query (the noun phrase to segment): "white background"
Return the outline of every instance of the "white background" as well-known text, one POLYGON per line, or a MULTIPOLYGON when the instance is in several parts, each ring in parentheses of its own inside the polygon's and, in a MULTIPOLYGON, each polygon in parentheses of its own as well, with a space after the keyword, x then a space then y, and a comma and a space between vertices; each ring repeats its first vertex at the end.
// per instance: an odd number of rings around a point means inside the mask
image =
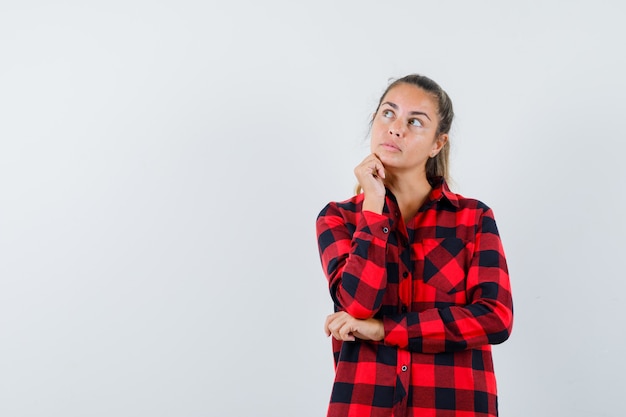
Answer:
POLYGON ((626 321, 624 302, 625 171, 623 167, 626 74, 624 8, 619 1, 528 1, 505 5, 496 1, 227 1, 3 1, 0 5, 0 416, 324 416, 333 374, 330 344, 321 327, 331 305, 318 257, 314 227, 316 215, 328 201, 349 198, 355 184, 352 169, 368 152, 367 123, 389 78, 416 72, 431 76, 449 92, 458 115, 451 131, 453 190, 482 200, 494 209, 509 262, 517 317, 511 339, 494 348, 502 416, 624 416, 626 321))

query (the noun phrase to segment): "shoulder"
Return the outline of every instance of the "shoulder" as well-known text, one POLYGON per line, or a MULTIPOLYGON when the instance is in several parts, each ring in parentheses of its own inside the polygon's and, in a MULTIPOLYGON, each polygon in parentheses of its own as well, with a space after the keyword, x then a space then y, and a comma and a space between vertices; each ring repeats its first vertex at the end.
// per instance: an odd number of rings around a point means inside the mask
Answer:
MULTIPOLYGON (((455 217, 455 221, 462 224, 478 226, 483 225, 485 228, 486 222, 490 224, 495 222, 493 211, 486 203, 481 200, 474 198, 469 198, 459 194, 448 192, 446 195, 447 199, 450 204, 440 205, 440 209, 453 212, 455 217)), ((488 229, 494 229, 495 227, 489 225, 488 229)))
POLYGON ((457 193, 451 191, 446 181, 442 177, 437 179, 432 180, 433 188, 432 194, 433 198, 440 202, 446 202, 450 204, 439 204, 439 207, 447 210, 458 211, 471 211, 483 213, 491 210, 484 202, 475 198, 469 198, 457 193))
POLYGON ((475 198, 469 198, 459 194, 451 193, 456 200, 459 209, 466 210, 476 210, 484 212, 492 210, 487 204, 482 201, 475 198))
POLYGON ((346 200, 329 202, 318 214, 318 219, 329 216, 352 217, 357 215, 361 210, 363 199, 363 194, 358 194, 346 200))
POLYGON ((455 193, 457 197, 458 205, 456 216, 457 222, 458 222, 483 233, 491 233, 495 235, 499 235, 498 229, 493 211, 489 206, 482 201, 474 198, 468 198, 455 193))
POLYGON ((328 203, 320 212, 316 220, 316 228, 318 236, 328 238, 331 236, 330 240, 335 240, 335 235, 346 233, 352 234, 356 228, 363 201, 363 195, 360 194, 343 201, 333 202, 328 203))
POLYGON ((361 211, 363 196, 360 194, 344 201, 332 202, 328 203, 320 212, 316 220, 316 230, 321 248, 326 248, 338 239, 347 238, 353 234, 356 229, 356 225, 358 221, 358 215, 361 211))

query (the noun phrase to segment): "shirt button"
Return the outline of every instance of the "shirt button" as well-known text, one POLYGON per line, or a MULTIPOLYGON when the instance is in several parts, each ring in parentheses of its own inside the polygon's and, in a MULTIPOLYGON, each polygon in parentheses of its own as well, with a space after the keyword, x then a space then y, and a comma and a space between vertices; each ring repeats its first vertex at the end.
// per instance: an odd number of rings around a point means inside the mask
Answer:
POLYGON ((403 365, 401 369, 402 369, 402 372, 406 372, 408 368, 406 365, 403 365))
POLYGON ((404 271, 406 272, 403 272, 402 276, 405 278, 409 277, 408 276, 408 272, 404 271))
POLYGON ((407 312, 407 308, 406 306, 402 306, 401 311, 402 313, 406 313, 407 312))
POLYGON ((389 230, 387 227, 383 227, 382 231, 384 231, 382 232, 386 234, 390 231, 389 230))

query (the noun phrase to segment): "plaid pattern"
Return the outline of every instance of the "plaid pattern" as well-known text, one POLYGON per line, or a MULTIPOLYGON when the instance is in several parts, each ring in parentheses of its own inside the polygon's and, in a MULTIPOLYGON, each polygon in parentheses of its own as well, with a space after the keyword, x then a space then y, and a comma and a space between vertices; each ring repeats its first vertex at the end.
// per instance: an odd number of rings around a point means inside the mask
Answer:
POLYGON ((497 415, 496 385, 490 345, 506 341, 512 328, 513 313, 509 279, 505 257, 492 211, 481 202, 452 193, 442 179, 437 179, 427 201, 408 225, 404 224, 394 196, 388 192, 383 215, 361 210, 363 195, 358 195, 344 202, 327 204, 317 219, 317 234, 321 259, 336 311, 343 310, 357 318, 375 317, 384 321, 385 337, 381 342, 362 341, 342 342, 332 339, 336 375, 328 411, 329 417, 372 416, 446 416, 465 417, 497 415))

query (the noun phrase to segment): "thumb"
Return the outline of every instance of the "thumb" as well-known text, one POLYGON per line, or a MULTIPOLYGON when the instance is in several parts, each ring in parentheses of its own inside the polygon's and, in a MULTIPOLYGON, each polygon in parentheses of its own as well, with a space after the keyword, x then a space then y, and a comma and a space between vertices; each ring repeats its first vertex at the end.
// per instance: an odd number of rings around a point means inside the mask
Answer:
POLYGON ((380 178, 385 179, 385 173, 384 166, 381 165, 383 164, 377 164, 377 171, 378 175, 380 178))

